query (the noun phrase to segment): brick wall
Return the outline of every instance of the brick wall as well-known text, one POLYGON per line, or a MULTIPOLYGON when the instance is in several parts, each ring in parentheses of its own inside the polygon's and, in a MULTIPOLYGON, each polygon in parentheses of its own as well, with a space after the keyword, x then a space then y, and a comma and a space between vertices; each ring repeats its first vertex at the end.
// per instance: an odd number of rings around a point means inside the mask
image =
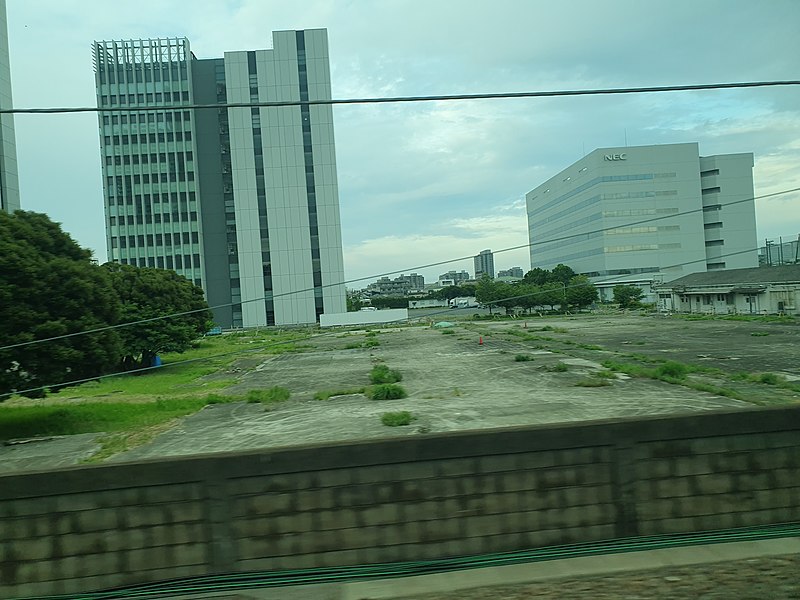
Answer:
POLYGON ((344 444, 85 467, 0 477, 0 597, 69 593, 213 572, 283 569, 415 560, 503 551, 630 536, 800 521, 800 407, 661 418, 505 429, 344 444))

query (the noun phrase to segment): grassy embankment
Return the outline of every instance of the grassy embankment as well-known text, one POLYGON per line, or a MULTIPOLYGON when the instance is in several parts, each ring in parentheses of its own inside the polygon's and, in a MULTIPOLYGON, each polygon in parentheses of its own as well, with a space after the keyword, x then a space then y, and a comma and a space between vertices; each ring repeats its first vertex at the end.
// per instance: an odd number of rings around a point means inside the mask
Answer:
POLYGON ((303 347, 297 343, 309 337, 308 333, 300 331, 282 332, 246 332, 199 340, 186 353, 162 355, 163 367, 146 373, 110 377, 65 389, 44 399, 33 400, 15 397, 0 405, 0 440, 100 432, 107 434, 100 438, 101 450, 89 460, 98 460, 148 441, 177 422, 179 418, 196 412, 207 405, 238 401, 259 402, 266 405, 288 399, 290 392, 282 388, 249 391, 244 397, 217 393, 236 382, 236 373, 227 371, 234 361, 243 357, 302 351, 303 347))

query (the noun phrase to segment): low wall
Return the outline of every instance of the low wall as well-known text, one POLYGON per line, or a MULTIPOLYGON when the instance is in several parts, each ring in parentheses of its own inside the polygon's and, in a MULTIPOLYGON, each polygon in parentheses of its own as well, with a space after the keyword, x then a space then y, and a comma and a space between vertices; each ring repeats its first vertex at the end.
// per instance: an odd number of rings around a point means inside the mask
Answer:
POLYGON ((0 597, 77 592, 206 573, 345 565, 439 558, 649 534, 695 531, 800 520, 800 407, 492 430, 398 439, 75 468, 0 477, 0 597))
POLYGON ((370 324, 376 324, 398 322, 405 322, 408 318, 408 309, 385 309, 381 310, 372 310, 330 314, 324 314, 320 315, 320 327, 343 326, 370 324))

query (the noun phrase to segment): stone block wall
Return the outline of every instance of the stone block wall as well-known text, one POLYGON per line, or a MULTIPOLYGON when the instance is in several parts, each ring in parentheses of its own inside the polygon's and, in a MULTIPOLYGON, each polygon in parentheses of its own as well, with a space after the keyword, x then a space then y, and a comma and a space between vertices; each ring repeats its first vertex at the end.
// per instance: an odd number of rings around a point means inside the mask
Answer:
POLYGON ((0 477, 0 597, 72 593, 209 573, 306 568, 442 558, 643 535, 684 532, 800 521, 800 407, 466 432, 389 440, 302 447, 86 467, 0 477))

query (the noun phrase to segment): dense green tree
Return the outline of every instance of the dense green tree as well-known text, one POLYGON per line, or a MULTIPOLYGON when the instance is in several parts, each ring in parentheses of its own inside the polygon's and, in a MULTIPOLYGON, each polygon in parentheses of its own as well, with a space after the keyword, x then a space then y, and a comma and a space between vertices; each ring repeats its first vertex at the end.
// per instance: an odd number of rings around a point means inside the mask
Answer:
MULTIPOLYGON (((10 392, 46 386, 56 390, 65 382, 95 377, 110 371, 118 363, 121 350, 118 332, 109 329, 86 335, 69 335, 113 325, 120 317, 119 302, 106 271, 91 261, 91 252, 82 248, 56 223, 43 214, 18 211, 13 216, 0 211, 0 339, 3 347, 59 336, 70 336, 55 340, 0 350, 0 402, 10 392)), ((43 389, 24 394, 38 398, 44 394, 43 389)))
POLYGON ((363 304, 360 291, 354 291, 350 290, 346 292, 347 312, 353 312, 358 311, 362 308, 363 304))
POLYGON ((475 296, 477 301, 481 304, 485 305, 489 308, 490 314, 493 314, 493 308, 497 306, 495 302, 501 299, 499 286, 497 281, 488 276, 488 274, 484 274, 477 283, 475 296))
POLYGON ((525 283, 532 284, 538 286, 543 285, 549 281, 551 276, 551 272, 540 267, 536 267, 526 273, 524 277, 525 283))
POLYGON ((394 308, 407 308, 409 304, 409 299, 404 296, 387 296, 383 297, 372 297, 370 301, 371 306, 381 309, 394 308))
POLYGON ((565 291, 567 305, 579 308, 584 308, 594 303, 598 300, 599 296, 597 289, 585 275, 577 275, 572 277, 568 285, 566 286, 565 291))
POLYGON ((566 285, 568 285, 572 279, 576 274, 573 269, 563 264, 558 264, 552 271, 547 280, 551 282, 560 282, 566 285))
POLYGON ((119 328, 119 333, 122 343, 122 365, 129 369, 151 366, 156 355, 163 352, 182 352, 189 348, 190 343, 213 326, 211 312, 200 288, 184 277, 170 270, 129 266, 113 263, 103 264, 122 303, 121 322, 128 323, 179 313, 191 313, 119 328))
POLYGON ((471 297, 476 295, 476 286, 468 284, 460 285, 447 286, 432 292, 431 297, 435 299, 444 300, 449 300, 458 297, 471 297))
POLYGON ((644 296, 644 292, 638 287, 634 285, 624 284, 614 286, 613 291, 613 301, 619 304, 620 308, 624 309, 637 307, 640 305, 640 301, 644 296))

